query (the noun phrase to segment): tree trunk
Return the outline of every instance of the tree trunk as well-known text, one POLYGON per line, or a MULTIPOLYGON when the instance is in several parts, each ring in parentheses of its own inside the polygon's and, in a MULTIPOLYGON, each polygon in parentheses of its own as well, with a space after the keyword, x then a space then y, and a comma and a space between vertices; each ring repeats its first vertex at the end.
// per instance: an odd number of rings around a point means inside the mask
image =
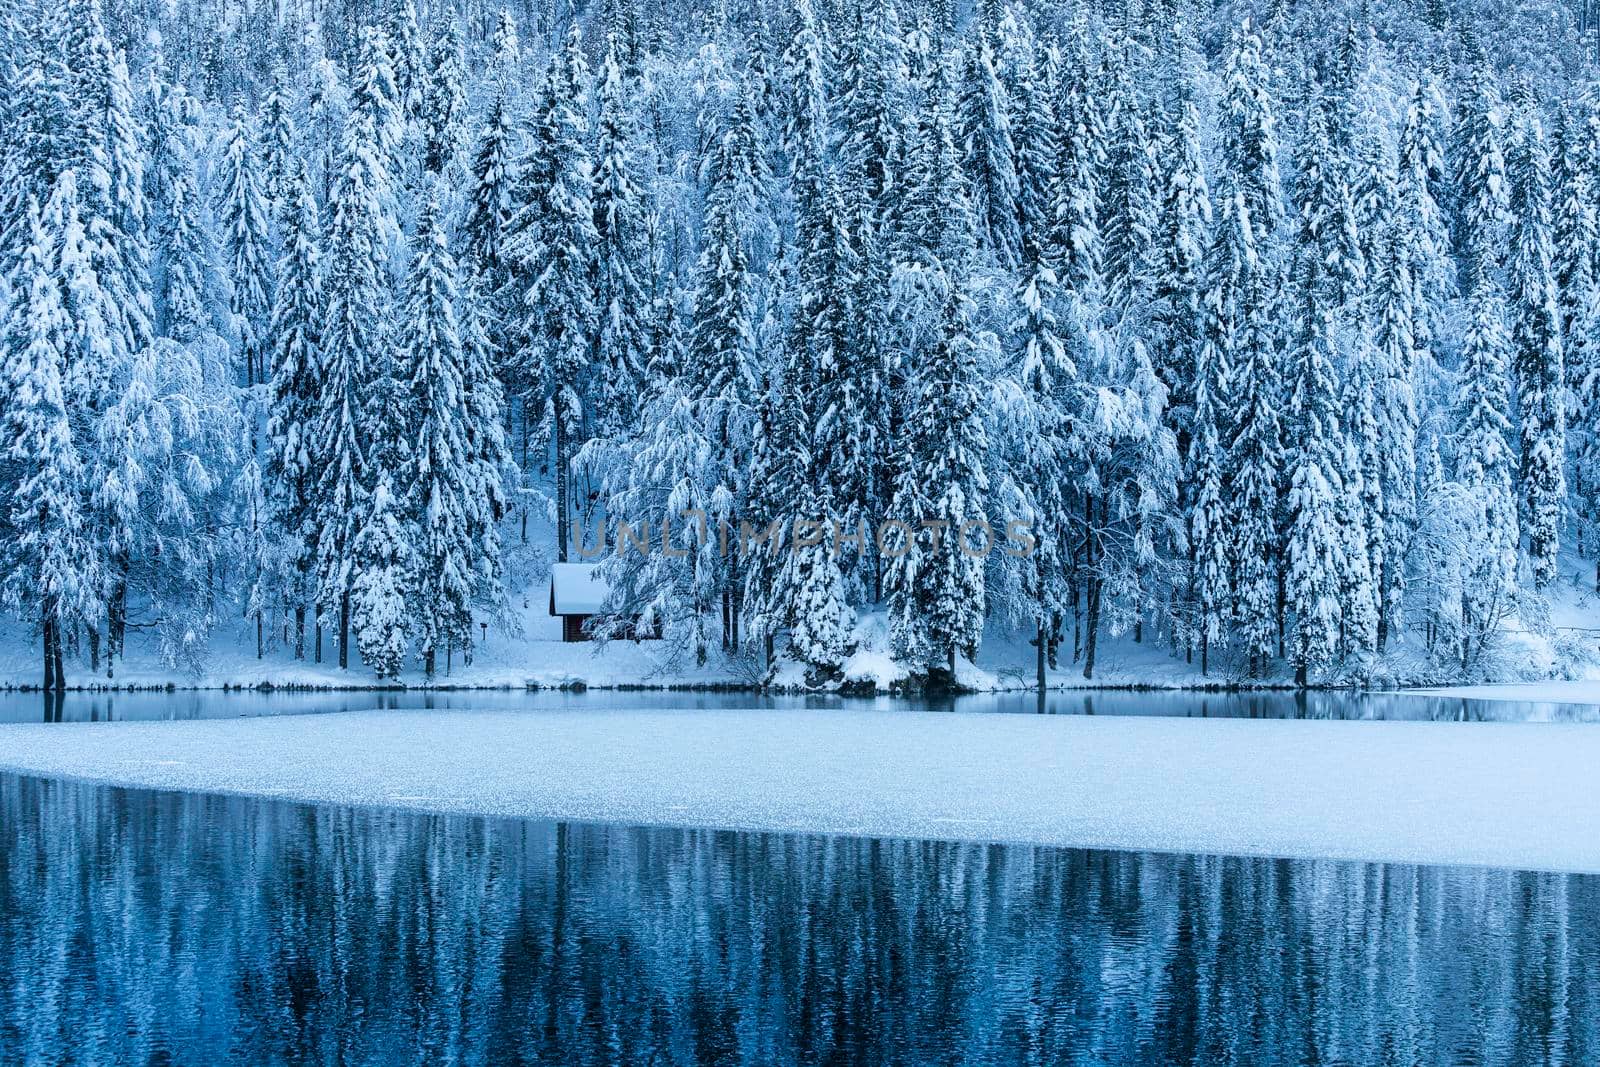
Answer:
POLYGON ((423 661, 425 677, 430 680, 433 678, 435 671, 436 653, 434 649, 430 647, 424 654, 423 661))
POLYGON ((348 653, 349 641, 350 597, 348 591, 341 593, 339 613, 338 665, 342 670, 348 669, 349 661, 348 653))
POLYGON ((323 660, 323 637, 322 618, 319 610, 316 616, 315 624, 314 649, 314 662, 320 664, 323 660))
POLYGON ((63 693, 66 688, 63 658, 63 642, 59 619, 54 621, 52 628, 52 652, 54 664, 54 671, 57 693, 63 693))
POLYGON ((258 609, 255 614, 256 624, 257 656, 258 660, 264 659, 264 628, 263 613, 258 609))
POLYGON ((1084 649, 1084 679, 1092 679, 1096 659, 1102 582, 1098 572, 1098 556, 1095 541, 1095 515, 1094 498, 1091 494, 1086 500, 1085 508, 1086 530, 1083 548, 1085 575, 1086 611, 1084 649))
POLYGON ((1202 631, 1200 639, 1200 652, 1201 672, 1203 677, 1207 676, 1208 672, 1208 664, 1209 644, 1208 635, 1202 631))
POLYGON ((569 544, 568 529, 568 516, 570 504, 568 497, 567 460, 568 443, 558 402, 558 408, 554 421, 555 476, 557 500, 558 561, 564 563, 568 561, 569 544))
POLYGON ((1038 691, 1042 699, 1044 693, 1046 689, 1046 647, 1047 637, 1043 621, 1040 621, 1037 626, 1036 673, 1038 691))
POLYGON ((297 605, 295 609, 295 628, 294 659, 303 661, 305 657, 305 609, 303 605, 297 605))
POLYGON ((53 691, 55 687, 54 662, 52 647, 54 631, 54 621, 50 609, 46 607, 42 609, 41 628, 41 640, 43 663, 42 691, 47 692, 53 691))

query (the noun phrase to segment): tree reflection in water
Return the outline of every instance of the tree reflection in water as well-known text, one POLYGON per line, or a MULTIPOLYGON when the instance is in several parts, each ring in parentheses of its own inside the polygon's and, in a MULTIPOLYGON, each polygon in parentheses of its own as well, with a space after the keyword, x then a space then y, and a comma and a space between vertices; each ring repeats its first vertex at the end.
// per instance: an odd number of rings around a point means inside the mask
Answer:
POLYGON ((1515 872, 533 823, 124 790, 0 775, 0 1062, 459 1064, 1410 1064, 1600 1064, 1600 879, 1515 872))

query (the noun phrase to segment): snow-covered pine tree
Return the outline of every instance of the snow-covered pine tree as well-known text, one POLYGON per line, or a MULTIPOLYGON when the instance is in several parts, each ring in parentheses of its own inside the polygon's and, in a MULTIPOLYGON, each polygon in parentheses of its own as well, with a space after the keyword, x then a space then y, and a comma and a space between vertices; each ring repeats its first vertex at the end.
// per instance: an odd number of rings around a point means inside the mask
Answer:
POLYGON ((510 331, 517 349, 515 387, 519 389, 523 422, 549 426, 556 502, 558 560, 567 561, 569 548, 571 460, 582 448, 592 375, 589 363, 598 316, 593 281, 593 257, 598 240, 593 209, 591 163, 587 142, 587 73, 579 31, 574 26, 560 52, 552 58, 529 134, 529 145, 513 197, 516 207, 505 238, 504 253, 513 266, 507 287, 514 311, 510 331))
POLYGON ((648 300, 643 279, 650 267, 649 199, 641 183, 635 120, 615 38, 611 40, 600 73, 599 104, 593 208, 598 241, 595 256, 595 304, 599 312, 594 355, 596 390, 592 419, 596 434, 615 435, 633 426, 639 391, 648 359, 648 300))
MULTIPOLYGON (((122 56, 113 50, 103 25, 100 0, 71 0, 66 9, 66 37, 63 46, 69 98, 72 108, 63 142, 68 154, 61 166, 75 169, 79 212, 95 278, 107 299, 100 309, 113 364, 148 345, 153 336, 143 176, 142 132, 135 111, 127 66, 122 56)), ((74 406, 69 390, 69 410, 74 406)), ((97 406, 103 397, 92 398, 97 406)))
POLYGON ((159 269, 155 308, 157 329, 160 334, 185 343, 216 331, 225 313, 222 285, 207 211, 199 196, 195 157, 190 140, 193 132, 179 123, 172 128, 173 139, 164 152, 169 161, 165 202, 161 207, 155 243, 155 258, 159 269))
MULTIPOLYGON (((1205 335, 1204 290, 1204 257, 1210 240, 1211 202, 1204 169, 1198 110, 1184 83, 1180 97, 1172 105, 1177 113, 1162 147, 1157 232, 1154 238, 1157 267, 1154 280, 1151 334, 1151 347, 1157 358, 1157 371, 1168 391, 1167 421, 1174 431, 1185 472, 1198 470, 1188 463, 1191 437, 1198 431, 1192 425, 1198 416, 1201 371, 1197 364, 1205 335)), ((1219 403, 1221 380, 1213 368, 1208 370, 1211 405, 1219 403)), ((1180 502, 1197 499, 1180 481, 1180 502)), ((1218 441, 1214 406, 1210 416, 1213 445, 1218 441)))
MULTIPOLYGON (((684 350, 681 385, 706 429, 711 446, 709 492, 721 508, 709 518, 718 523, 736 523, 745 493, 750 430, 758 371, 755 325, 757 282, 750 269, 747 236, 753 229, 750 212, 755 176, 750 172, 754 131, 748 124, 754 117, 747 109, 737 109, 711 151, 701 252, 696 271, 690 332, 684 350)), ((727 555, 710 562, 717 573, 708 579, 716 585, 723 601, 724 646, 737 645, 733 631, 739 612, 733 599, 740 583, 731 568, 737 558, 727 555)))
POLYGON ((997 70, 993 46, 988 34, 979 32, 968 42, 958 105, 963 163, 970 185, 974 215, 978 223, 979 247, 989 252, 1003 268, 1014 269, 1019 262, 1021 241, 1017 202, 1019 190, 1015 165, 1016 151, 1010 126, 1010 104, 997 70))
MULTIPOLYGON (((325 309, 321 339, 322 379, 312 441, 310 469, 319 472, 315 511, 310 523, 318 553, 318 612, 337 608, 340 668, 348 668, 350 595, 359 573, 354 552, 355 539, 368 524, 369 498, 382 465, 368 462, 368 449, 395 447, 401 442, 375 423, 375 407, 382 399, 388 326, 384 238, 394 227, 384 208, 392 199, 377 126, 383 115, 372 106, 355 106, 350 111, 343 134, 337 182, 331 203, 330 258, 325 281, 325 309)), ((365 38, 366 66, 384 65, 379 38, 370 31, 365 38)), ((376 566, 388 565, 375 555, 376 566)))
POLYGON ((1255 245, 1265 253, 1273 247, 1285 223, 1285 212, 1281 186, 1276 111, 1267 67, 1263 59, 1261 38, 1246 20, 1235 34, 1222 74, 1222 91, 1217 122, 1221 138, 1219 163, 1223 179, 1242 201, 1255 236, 1255 245))
POLYGON ((1460 607, 1461 654, 1464 667, 1488 644, 1515 602, 1517 555, 1519 541, 1517 507, 1513 486, 1516 459, 1509 442, 1511 430, 1507 383, 1511 344, 1505 329, 1505 307, 1502 291, 1482 259, 1471 292, 1470 320, 1465 334, 1456 415, 1456 479, 1468 493, 1472 515, 1473 543, 1462 547, 1470 553, 1460 607))
POLYGON ((318 481, 316 428, 323 377, 320 337, 323 309, 319 216, 303 163, 296 162, 290 184, 293 206, 284 216, 283 245, 269 331, 272 373, 268 405, 266 477, 273 521, 287 543, 285 587, 295 615, 294 654, 297 660, 305 656, 305 609, 315 595, 311 578, 316 560, 318 481))
POLYGON ((986 470, 989 448, 978 371, 979 337, 974 335, 971 298, 956 284, 946 300, 940 337, 927 356, 905 432, 906 457, 902 461, 891 513, 910 527, 913 537, 909 550, 891 563, 886 580, 896 650, 917 669, 955 671, 957 655, 975 657, 987 614, 983 559, 969 549, 982 545, 975 533, 987 520, 988 480, 986 470))
POLYGON ((403 528, 411 543, 412 583, 406 591, 407 612, 426 674, 433 676, 440 649, 469 648, 472 641, 472 610, 477 594, 472 515, 476 508, 472 449, 466 425, 473 414, 466 402, 468 353, 457 320, 458 284, 455 261, 448 251, 440 192, 436 185, 420 213, 397 340, 402 355, 399 376, 407 391, 405 413, 413 442, 400 500, 403 528))
POLYGON ((1018 26, 1008 50, 1014 85, 1009 96, 1012 106, 1011 121, 1015 159, 1020 266, 1025 276, 1048 261, 1054 216, 1058 155, 1055 102, 1043 77, 1040 57, 1032 34, 1024 31, 1021 8, 1012 8, 1005 26, 1018 26))
POLYGON ((430 47, 419 104, 418 120, 421 126, 422 156, 421 165, 424 175, 438 175, 451 172, 456 164, 466 137, 467 105, 464 88, 465 76, 461 39, 456 18, 446 17, 437 31, 430 47))
POLYGON ((388 67, 391 72, 394 91, 391 98, 398 109, 398 117, 402 123, 421 123, 428 76, 432 70, 420 27, 415 6, 412 0, 395 0, 382 30, 388 67))
POLYGON ((1440 121, 1435 89, 1419 81, 1411 92, 1400 136, 1395 208, 1391 216, 1396 229, 1394 239, 1414 289, 1413 338, 1418 351, 1431 354, 1447 305, 1456 293, 1456 271, 1450 257, 1450 240, 1441 205, 1448 192, 1448 174, 1439 131, 1440 121))
POLYGON ((63 382, 73 334, 79 327, 68 315, 58 254, 63 227, 77 226, 75 180, 71 171, 64 175, 42 216, 36 205, 30 210, 29 241, 9 281, 10 299, 4 323, 4 377, 0 384, 0 421, 7 445, 0 455, 0 510, 8 529, 1 552, 6 577, 0 587, 7 604, 39 623, 43 651, 43 689, 64 689, 63 652, 66 630, 95 620, 103 602, 100 555, 82 505, 84 467, 68 417, 63 382))
MULTIPOLYGON (((1562 340, 1570 346, 1593 296, 1592 290, 1596 283, 1595 264, 1600 252, 1600 220, 1596 216, 1597 197, 1595 167, 1600 161, 1591 158, 1583 124, 1569 106, 1561 110, 1556 134, 1555 169, 1551 192, 1553 205, 1552 244, 1554 278, 1562 320, 1562 340)), ((1569 372, 1569 384, 1576 381, 1569 372)))
POLYGON ((461 267, 471 281, 472 299, 480 309, 494 366, 503 372, 508 386, 516 382, 510 344, 512 293, 508 286, 510 264, 504 246, 513 210, 512 196, 516 178, 516 161, 504 87, 497 87, 486 111, 471 164, 465 216, 459 229, 461 267))
POLYGON ((280 66, 275 72, 272 85, 261 105, 260 112, 262 174, 258 184, 268 204, 269 221, 276 223, 292 210, 294 194, 292 187, 298 137, 294 104, 285 71, 280 66))
POLYGON ((1287 501, 1290 534, 1287 544, 1288 592, 1295 619, 1295 670, 1297 683, 1303 685, 1329 665, 1337 651, 1342 616, 1341 577, 1349 563, 1340 526, 1340 497, 1346 492, 1340 476, 1344 443, 1337 412, 1337 396, 1331 364, 1333 348, 1333 315, 1330 309, 1313 305, 1304 309, 1300 334, 1295 341, 1295 362, 1288 414, 1290 437, 1295 443, 1288 458, 1290 489, 1287 501))
POLYGON ((1512 154, 1512 240, 1508 274, 1515 376, 1521 422, 1520 480, 1523 512, 1535 587, 1543 590, 1554 579, 1566 501, 1565 468, 1566 442, 1565 390, 1561 321, 1551 264, 1548 156, 1538 116, 1530 113, 1522 118, 1512 154))
POLYGON ((257 161, 249 142, 242 113, 236 111, 224 147, 215 212, 223 235, 229 283, 229 307, 244 366, 246 386, 266 381, 271 373, 265 361, 270 347, 268 332, 273 290, 269 245, 269 221, 267 204, 256 175, 257 161))
POLYGON ((1325 311, 1333 313, 1330 329, 1337 330, 1347 310, 1364 295, 1366 268, 1355 210, 1347 177, 1352 171, 1351 160, 1340 158, 1330 127, 1328 110, 1313 86, 1314 97, 1300 151, 1299 194, 1301 213, 1296 262, 1298 276, 1295 280, 1303 299, 1313 301, 1318 312, 1325 311))
POLYGON ((1123 310, 1144 301, 1155 279, 1159 201, 1156 146, 1141 112, 1142 106, 1127 78, 1117 78, 1114 83, 1122 99, 1116 101, 1103 208, 1104 216, 1105 273, 1108 296, 1113 306, 1123 310))
POLYGON ((5 116, 9 132, 0 170, 4 185, 0 189, 0 277, 8 277, 32 242, 31 208, 48 202, 59 173, 69 162, 69 78, 60 54, 48 43, 30 37, 23 42, 24 53, 17 57, 15 73, 8 86, 5 116))
POLYGON ((1222 197, 1214 240, 1207 261, 1207 360, 1214 359, 1219 373, 1225 371, 1229 418, 1226 441, 1230 515, 1233 615, 1252 676, 1259 676, 1274 648, 1279 549, 1277 521, 1279 484, 1283 461, 1279 419, 1281 385, 1277 368, 1268 269, 1259 250, 1242 190, 1222 197))
POLYGON ((1091 93, 1091 59, 1081 27, 1075 27, 1071 51, 1064 54, 1056 47, 1046 51, 1046 84, 1054 88, 1058 146, 1057 181, 1051 249, 1052 262, 1063 285, 1087 304, 1096 306, 1103 295, 1103 249, 1100 228, 1100 176, 1105 170, 1104 146, 1106 141, 1099 111, 1091 93))
POLYGON ((1209 672, 1210 651, 1226 643, 1231 609, 1231 513, 1226 497, 1227 449, 1219 422, 1218 407, 1226 386, 1225 368, 1218 365, 1225 352, 1225 346, 1203 341, 1197 349, 1187 456, 1187 529, 1190 558, 1188 639, 1199 644, 1202 676, 1209 672))
POLYGON ((412 619, 408 611, 408 594, 416 567, 402 513, 402 506, 396 499, 389 474, 385 471, 360 506, 359 526, 350 545, 352 579, 348 594, 350 622, 363 660, 381 680, 397 678, 404 662, 407 628, 412 619))
MULTIPOLYGON (((401 239, 401 192, 406 187, 407 161, 404 157, 407 124, 405 108, 392 64, 391 39, 380 29, 368 26, 361 31, 356 70, 349 91, 348 117, 338 138, 337 166, 346 167, 350 146, 344 138, 354 120, 371 132, 362 138, 364 157, 360 165, 371 177, 364 182, 377 198, 377 218, 381 225, 374 248, 381 270, 387 275, 391 263, 398 261, 397 249, 401 239)), ((331 207, 337 186, 348 177, 335 173, 328 198, 331 207)))
POLYGON ((1405 583, 1405 562, 1414 534, 1418 513, 1416 489, 1418 471, 1416 447, 1419 419, 1416 382, 1418 358, 1417 327, 1423 317, 1416 306, 1417 288, 1411 268, 1418 262, 1415 217, 1403 203, 1392 212, 1388 240, 1377 247, 1377 261, 1373 264, 1372 313, 1376 320, 1371 363, 1379 489, 1382 501, 1381 564, 1376 572, 1378 617, 1374 641, 1380 653, 1400 621, 1405 583))
POLYGON ((1492 74, 1482 62, 1472 69, 1456 124, 1454 141, 1455 171, 1453 240, 1462 280, 1475 280, 1480 262, 1493 271, 1502 261, 1506 229, 1510 216, 1510 188, 1506 173, 1502 105, 1492 74))

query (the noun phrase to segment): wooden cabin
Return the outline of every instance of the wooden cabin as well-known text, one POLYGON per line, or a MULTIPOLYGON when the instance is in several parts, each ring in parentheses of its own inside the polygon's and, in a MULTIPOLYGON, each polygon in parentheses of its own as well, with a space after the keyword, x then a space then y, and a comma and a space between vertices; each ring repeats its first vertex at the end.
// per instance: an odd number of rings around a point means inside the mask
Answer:
POLYGON ((584 627, 591 617, 601 612, 609 590, 607 584, 599 577, 597 565, 581 563, 554 563, 551 569, 549 608, 550 616, 561 618, 563 642, 583 642, 592 639, 584 627))

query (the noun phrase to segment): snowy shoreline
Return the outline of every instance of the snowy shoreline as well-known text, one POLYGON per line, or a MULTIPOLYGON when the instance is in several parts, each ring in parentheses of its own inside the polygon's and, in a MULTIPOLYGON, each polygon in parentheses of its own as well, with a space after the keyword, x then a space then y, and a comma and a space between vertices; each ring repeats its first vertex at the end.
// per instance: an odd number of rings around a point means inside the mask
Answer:
POLYGON ((925 715, 865 710, 739 711, 391 711, 204 721, 0 725, 0 771, 132 786, 489 816, 804 833, 990 841, 1056 846, 1495 866, 1600 873, 1600 797, 1591 784, 1600 760, 1600 731, 1579 725, 925 715))

